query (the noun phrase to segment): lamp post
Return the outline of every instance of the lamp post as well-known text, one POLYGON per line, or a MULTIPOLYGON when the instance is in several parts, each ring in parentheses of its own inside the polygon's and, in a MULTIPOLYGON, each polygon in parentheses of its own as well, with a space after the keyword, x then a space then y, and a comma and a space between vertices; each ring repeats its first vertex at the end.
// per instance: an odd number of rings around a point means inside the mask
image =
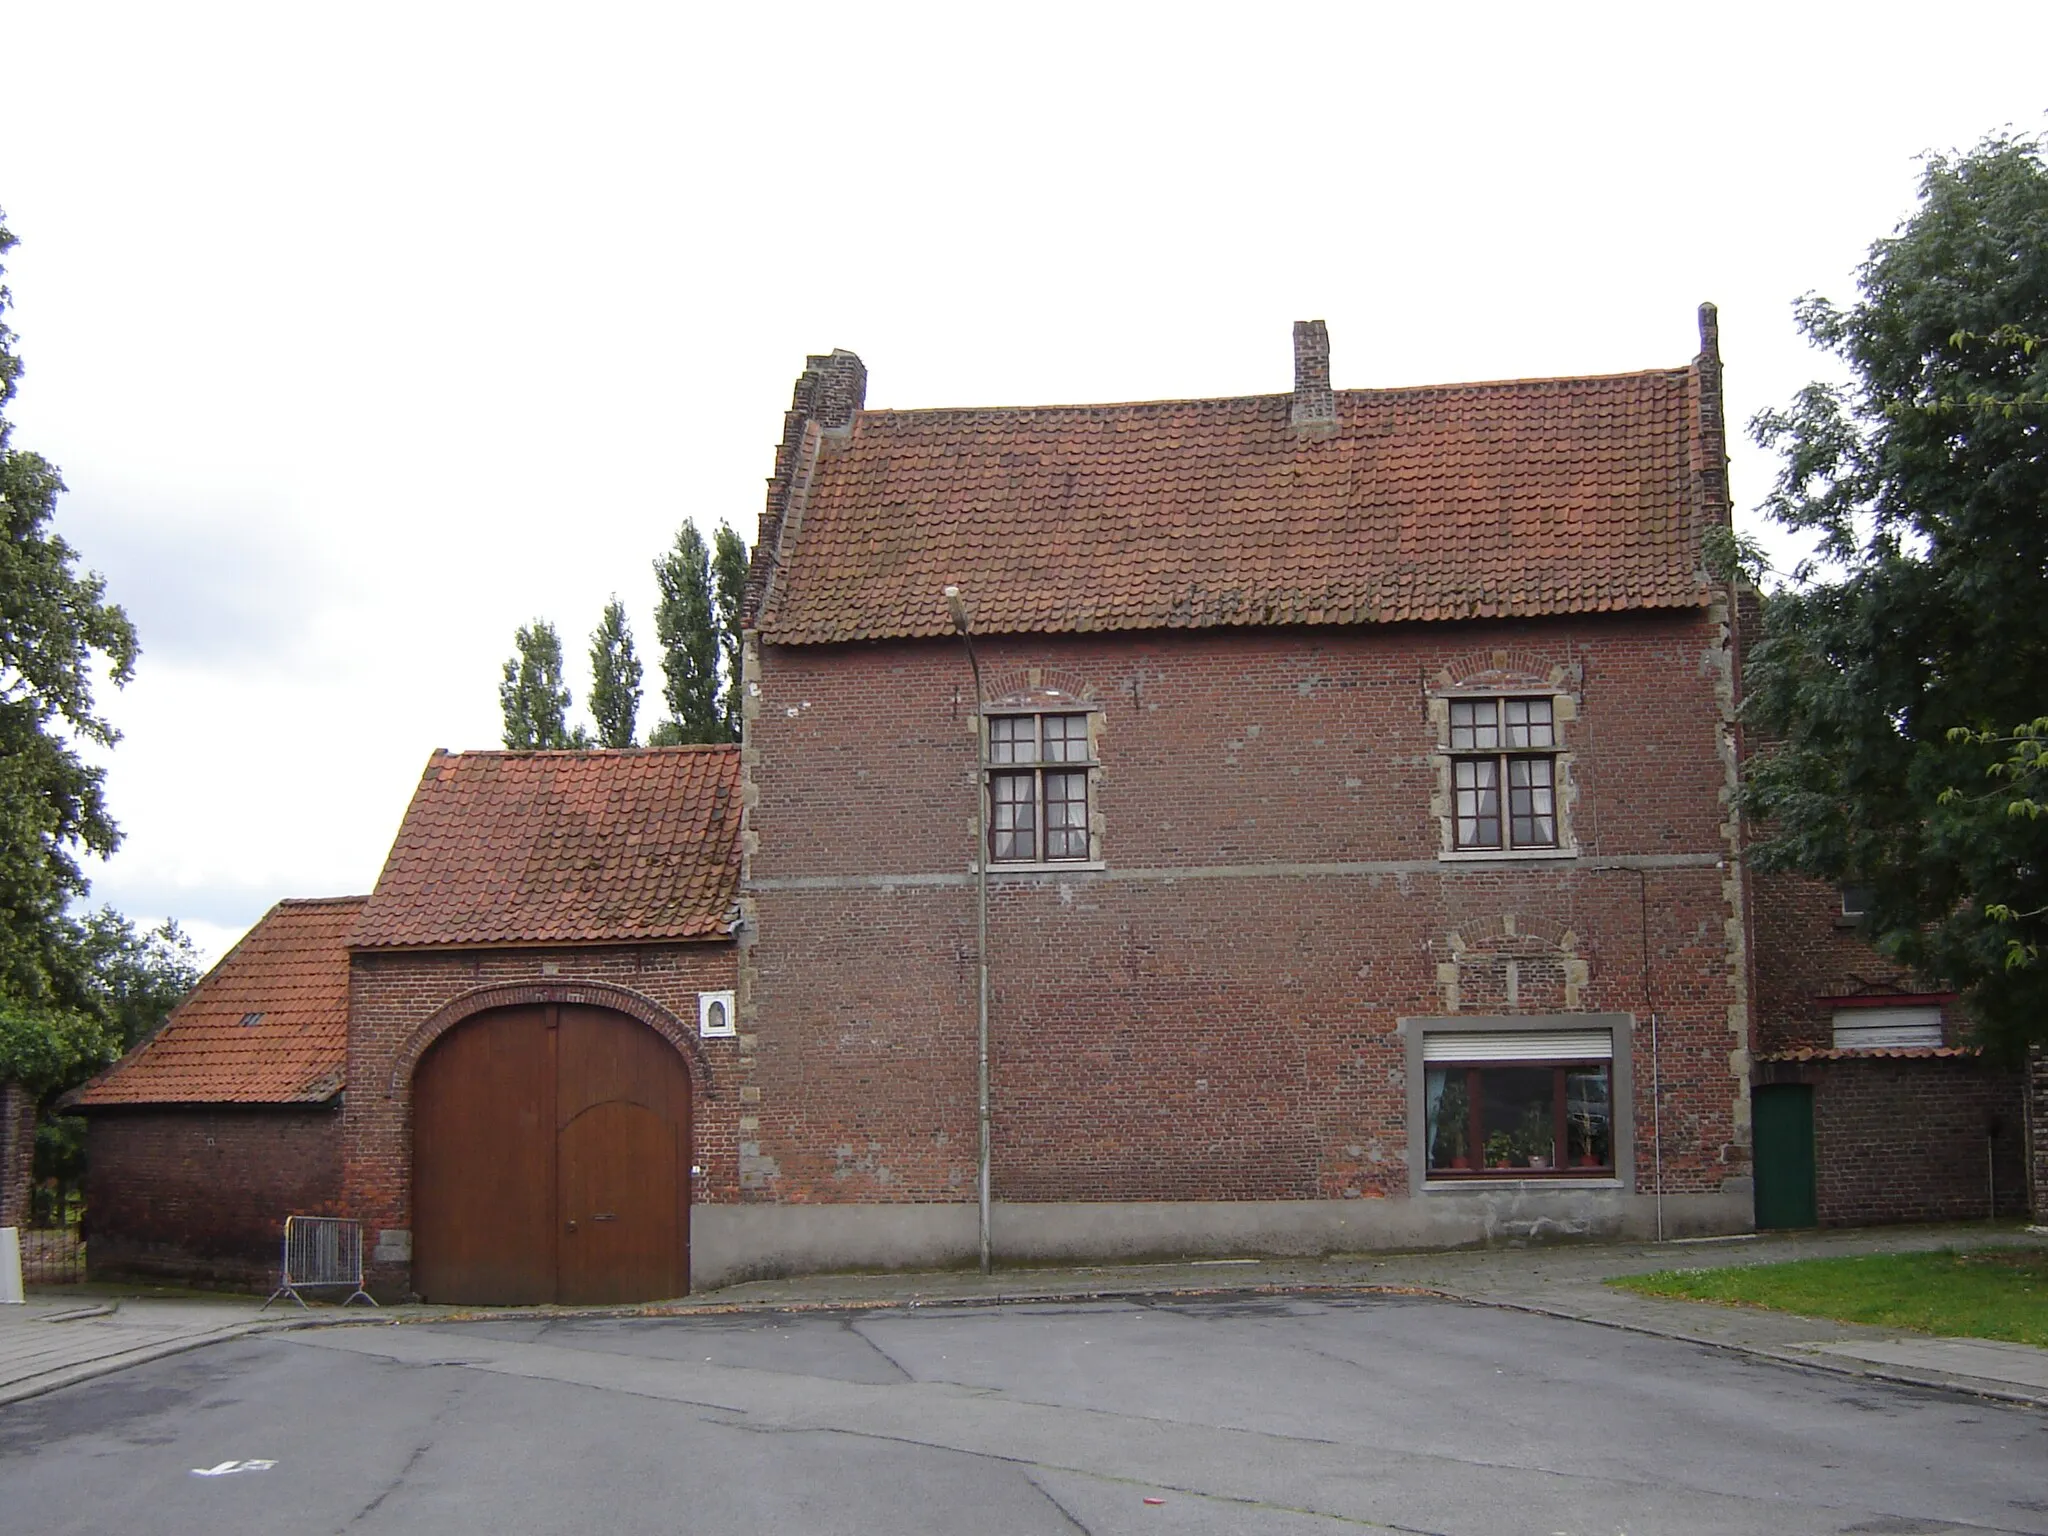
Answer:
POLYGON ((977 1028, 978 1062, 977 1076, 979 1152, 978 1175, 979 1207, 979 1268, 982 1275, 991 1273, 991 1125, 989 1075, 989 1026, 987 778, 987 743, 982 680, 971 636, 969 612, 958 587, 950 584, 943 589, 951 622, 963 641, 974 680, 976 710, 974 721, 977 747, 975 785, 977 962, 978 976, 977 1028))

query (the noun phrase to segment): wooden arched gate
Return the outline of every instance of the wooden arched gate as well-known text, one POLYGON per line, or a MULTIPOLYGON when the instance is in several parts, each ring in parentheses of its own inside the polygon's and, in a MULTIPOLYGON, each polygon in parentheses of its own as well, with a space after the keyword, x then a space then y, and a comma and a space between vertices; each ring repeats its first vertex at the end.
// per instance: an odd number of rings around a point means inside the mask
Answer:
POLYGON ((509 1305, 554 1302, 589 1304, 656 1300, 682 1295, 688 1289, 691 1082, 676 1048, 646 1025, 609 1009, 561 1003, 491 1010, 463 1022, 436 1041, 419 1063, 413 1079, 414 1290, 428 1301, 509 1305))

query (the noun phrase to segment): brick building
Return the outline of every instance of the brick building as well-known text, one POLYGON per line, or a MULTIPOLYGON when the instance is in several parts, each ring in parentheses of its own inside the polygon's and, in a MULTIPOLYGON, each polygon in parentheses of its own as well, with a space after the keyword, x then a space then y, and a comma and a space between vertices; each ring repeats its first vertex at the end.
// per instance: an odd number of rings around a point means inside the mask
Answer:
POLYGON ((692 1273, 718 1273, 729 1234, 713 1214, 736 1196, 732 927, 739 869, 739 752, 730 746, 616 751, 434 754, 352 937, 347 1105, 343 1117, 343 1202, 372 1234, 371 1284, 379 1293, 495 1303, 628 1300, 682 1294, 692 1273))
POLYGON ((992 1243, 997 1258, 1338 1249, 1530 1235, 1725 1232, 1750 1225, 1748 929, 1731 797, 1736 678, 1727 601, 1703 570, 1702 536, 1728 521, 1718 348, 1710 306, 1692 364, 1626 375, 1377 391, 1334 390, 1322 324, 1298 325, 1291 395, 1063 408, 867 411, 861 360, 844 351, 811 359, 785 421, 748 592, 738 1149, 753 1272, 824 1265, 961 1261, 978 1246, 978 861, 986 857, 992 1243), (948 607, 952 587, 972 633, 973 665, 948 607))
POLYGON ((1736 816, 1741 620, 1702 555, 1729 515, 1715 314, 1705 306, 1693 362, 1634 374, 1372 391, 1334 389, 1323 325, 1297 325, 1291 394, 1060 408, 868 411, 862 362, 846 351, 810 359, 785 420, 746 596, 744 745, 615 752, 434 754, 370 898, 281 905, 199 989, 160 1038, 91 1088, 94 1265, 236 1279, 221 1253, 269 1254, 286 1210, 334 1210, 366 1224, 377 1293, 484 1302, 644 1300, 769 1273, 973 1261, 984 1233, 996 1261, 1358 1249, 1536 1238, 1738 1232, 1754 1221, 1753 1105, 1779 1147, 1805 1147, 1803 1221, 1938 1219, 2017 1209, 2024 1177, 2020 1089, 1966 1049, 1950 1000, 1920 993, 1863 947, 1836 891, 1745 871, 1736 816), (291 1071, 221 1043, 271 1040, 286 991, 320 975, 291 1071), (205 1044, 207 1098, 168 1098, 176 1052, 205 1044), (186 1217, 207 1189, 239 1189, 210 1235, 186 1217))
POLYGON ((1987 1062, 1970 1040, 1968 1021, 1952 993, 1936 992, 1874 950, 1858 933, 1861 894, 1786 874, 1758 872, 1751 879, 1758 1027, 1755 1089, 1760 1223, 1769 1227, 1970 1220, 2021 1215, 2028 1209, 2027 1104, 2023 1076, 1987 1062))
POLYGON ((338 1213, 342 1192, 341 1098, 345 1071, 350 937, 365 902, 363 897, 281 901, 208 973, 151 1038, 72 1096, 68 1105, 87 1117, 90 1236, 87 1251, 90 1278, 129 1277, 258 1288, 276 1283, 283 1215, 338 1213))

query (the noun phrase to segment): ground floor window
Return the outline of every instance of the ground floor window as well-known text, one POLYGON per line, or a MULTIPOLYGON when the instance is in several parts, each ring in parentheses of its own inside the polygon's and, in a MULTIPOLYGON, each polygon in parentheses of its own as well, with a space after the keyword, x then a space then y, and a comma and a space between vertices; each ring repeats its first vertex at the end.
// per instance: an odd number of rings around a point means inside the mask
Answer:
POLYGON ((1610 1036, 1604 1032, 1572 1031, 1543 1035, 1431 1035, 1424 1042, 1424 1092, 1426 1171, 1429 1178, 1545 1177, 1549 1176, 1610 1177, 1616 1171, 1610 1036))

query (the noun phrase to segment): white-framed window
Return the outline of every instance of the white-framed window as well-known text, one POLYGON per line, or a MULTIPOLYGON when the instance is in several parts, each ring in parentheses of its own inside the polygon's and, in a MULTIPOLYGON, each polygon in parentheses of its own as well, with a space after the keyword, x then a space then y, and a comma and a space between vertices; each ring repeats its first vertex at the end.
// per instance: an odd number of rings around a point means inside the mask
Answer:
POLYGON ((723 991, 701 992, 697 995, 700 1039, 730 1038, 736 1036, 735 995, 731 990, 723 991))
POLYGON ((1090 777, 1094 766, 1087 713, 1063 712, 991 713, 986 719, 987 738, 988 858, 991 864, 1029 864, 1086 861, 1091 858, 1090 777))
POLYGON ((1880 1005, 1838 1008, 1833 1012, 1833 1044, 1837 1050, 1865 1050, 1938 1048, 1944 1044, 1943 1010, 1932 1003, 1889 1006, 1880 1005))

